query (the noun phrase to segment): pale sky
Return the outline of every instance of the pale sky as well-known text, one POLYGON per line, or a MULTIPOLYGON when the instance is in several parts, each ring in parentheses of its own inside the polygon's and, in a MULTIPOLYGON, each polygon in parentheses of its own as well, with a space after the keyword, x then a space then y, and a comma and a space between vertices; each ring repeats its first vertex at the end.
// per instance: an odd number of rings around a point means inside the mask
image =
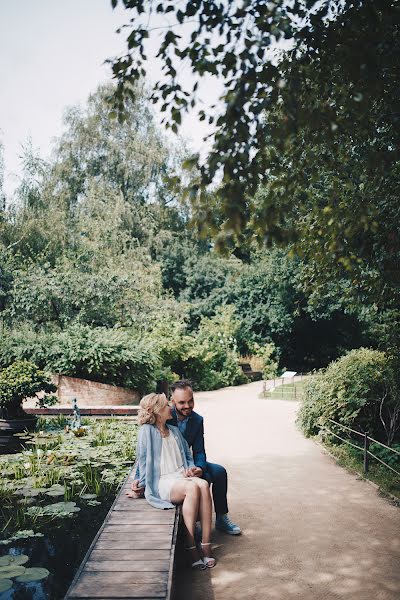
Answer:
MULTIPOLYGON (((128 21, 129 13, 121 9, 113 11, 110 0, 0 0, 0 74, 1 78, 0 109, 0 139, 3 143, 6 172, 5 190, 8 195, 17 187, 20 170, 21 145, 30 137, 34 147, 39 149, 45 159, 50 153, 52 139, 62 133, 62 115, 66 107, 78 103, 84 105, 88 96, 100 83, 111 79, 109 66, 103 64, 106 58, 125 52, 124 34, 117 35, 114 30, 128 21)), ((194 149, 201 150, 204 146, 202 139, 209 131, 204 123, 200 123, 194 115, 184 120, 181 133, 190 139, 194 149)), ((216 101, 220 89, 214 82, 212 87, 204 81, 206 101, 216 101)), ((160 71, 155 63, 150 69, 150 78, 155 79, 160 71)))

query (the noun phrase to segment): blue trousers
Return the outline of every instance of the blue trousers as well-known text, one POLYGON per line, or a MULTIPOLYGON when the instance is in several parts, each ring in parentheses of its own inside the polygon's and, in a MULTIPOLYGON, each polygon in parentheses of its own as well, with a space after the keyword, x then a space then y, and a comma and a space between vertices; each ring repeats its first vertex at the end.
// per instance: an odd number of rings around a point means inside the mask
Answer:
POLYGON ((203 474, 203 478, 207 480, 212 486, 212 492, 215 511, 217 516, 225 514, 228 512, 227 496, 227 473, 225 468, 218 464, 207 462, 206 465, 206 469, 203 474))

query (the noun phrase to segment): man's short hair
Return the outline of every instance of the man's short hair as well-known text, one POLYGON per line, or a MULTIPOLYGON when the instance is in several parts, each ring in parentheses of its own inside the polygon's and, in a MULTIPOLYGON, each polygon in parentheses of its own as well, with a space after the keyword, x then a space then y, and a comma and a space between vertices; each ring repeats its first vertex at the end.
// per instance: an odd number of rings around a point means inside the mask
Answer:
POLYGON ((193 385, 191 381, 187 379, 183 379, 177 381, 173 383, 170 387, 171 394, 173 394, 174 393, 176 389, 186 389, 188 388, 193 389, 193 385))

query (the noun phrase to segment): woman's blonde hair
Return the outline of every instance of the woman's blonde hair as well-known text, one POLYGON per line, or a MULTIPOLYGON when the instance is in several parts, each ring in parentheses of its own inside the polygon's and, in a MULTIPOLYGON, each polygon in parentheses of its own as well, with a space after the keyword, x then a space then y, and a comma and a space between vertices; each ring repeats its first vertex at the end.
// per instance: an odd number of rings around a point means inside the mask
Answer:
POLYGON ((145 424, 154 424, 156 421, 156 416, 165 405, 166 399, 167 401, 165 394, 150 393, 142 398, 139 405, 140 407, 138 413, 138 422, 140 425, 145 424))

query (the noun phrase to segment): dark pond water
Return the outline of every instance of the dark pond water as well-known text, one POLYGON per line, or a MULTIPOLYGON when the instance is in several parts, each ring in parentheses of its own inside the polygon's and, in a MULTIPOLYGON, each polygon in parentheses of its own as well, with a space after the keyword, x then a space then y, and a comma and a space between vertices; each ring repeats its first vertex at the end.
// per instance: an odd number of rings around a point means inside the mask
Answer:
POLYGON ((82 507, 80 512, 72 518, 67 518, 57 522, 55 521, 42 530, 44 537, 18 541, 8 546, 0 546, 0 556, 11 554, 24 554, 29 556, 29 561, 23 566, 30 567, 44 567, 50 571, 50 575, 44 580, 30 583, 18 583, 13 579, 14 583, 11 589, 0 594, 0 600, 62 600, 82 560, 94 537, 105 518, 114 498, 110 497, 104 499, 101 505, 94 507, 82 507))

